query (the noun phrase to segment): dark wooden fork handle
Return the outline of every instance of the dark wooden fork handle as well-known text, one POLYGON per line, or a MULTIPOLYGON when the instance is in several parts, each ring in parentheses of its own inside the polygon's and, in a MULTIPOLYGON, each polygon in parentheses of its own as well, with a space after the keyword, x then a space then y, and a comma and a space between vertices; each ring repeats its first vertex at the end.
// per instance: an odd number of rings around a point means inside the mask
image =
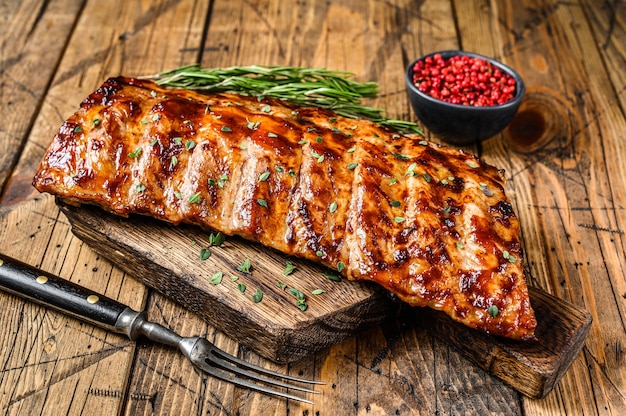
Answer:
POLYGON ((51 307, 80 319, 85 320, 107 329, 122 332, 116 325, 118 319, 127 306, 98 293, 89 290, 59 277, 43 271, 0 253, 0 287, 18 296, 27 298, 35 302, 51 307))

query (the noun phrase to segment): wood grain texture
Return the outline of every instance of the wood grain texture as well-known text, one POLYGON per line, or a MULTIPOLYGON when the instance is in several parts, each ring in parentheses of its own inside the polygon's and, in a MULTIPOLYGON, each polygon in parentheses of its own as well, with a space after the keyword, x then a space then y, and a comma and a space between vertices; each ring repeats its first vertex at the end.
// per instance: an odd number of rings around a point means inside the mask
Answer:
MULTIPOLYGON (((48 414, 80 414, 104 412, 119 413, 122 407, 121 396, 116 400, 98 401, 91 398, 90 389, 106 388, 124 392, 128 382, 125 374, 130 371, 135 345, 128 340, 27 302, 0 291, 2 311, 11 312, 5 324, 16 323, 15 331, 1 331, 2 353, 0 376, 1 397, 11 397, 1 403, 5 414, 31 414, 37 409, 47 409, 48 414), (66 397, 69 390, 72 400, 59 400, 59 397, 66 397)), ((142 308, 145 292, 143 287, 113 267, 109 263, 72 237, 68 223, 45 214, 54 211, 53 206, 45 207, 45 201, 41 200, 15 210, 3 217, 1 232, 3 252, 11 252, 14 257, 127 303, 135 308, 142 308), (47 241, 46 247, 31 244, 39 239, 47 241)))
POLYGON ((585 342, 592 320, 588 312, 537 289, 531 288, 531 303, 538 316, 537 341, 522 343, 491 337, 476 333, 453 323, 446 316, 430 313, 432 329, 436 336, 455 347, 465 356, 486 371, 510 385, 523 394, 531 398, 543 398, 550 392, 569 368, 572 362, 578 355, 585 342))
POLYGON ((0 292, 0 376, 0 413, 12 415, 51 414, 145 414, 377 415, 381 414, 618 415, 626 413, 626 277, 626 208, 626 178, 624 27, 626 8, 624 2, 585 0, 562 2, 555 0, 444 0, 367 2, 362 0, 308 1, 250 0, 28 1, 0 1, 0 108, 1 163, 0 244, 5 253, 139 307, 145 304, 150 317, 183 333, 206 335, 225 350, 265 366, 327 381, 314 406, 278 401, 219 382, 193 371, 172 349, 145 343, 133 344, 0 292), (478 367, 432 333, 427 322, 403 311, 392 320, 289 365, 274 364, 223 334, 195 314, 149 290, 72 235, 69 224, 50 198, 37 195, 29 185, 37 164, 55 131, 84 97, 111 75, 145 75, 195 61, 207 66, 263 64, 318 66, 355 71, 357 79, 379 81, 382 95, 372 102, 395 117, 412 118, 402 80, 403 67, 416 57, 437 50, 460 47, 500 58, 523 74, 528 90, 518 127, 467 150, 506 170, 507 188, 522 224, 526 266, 532 285, 590 312, 594 320, 582 350, 553 391, 542 399, 528 399, 478 367))
MULTIPOLYGON (((190 56, 178 50, 189 42, 199 44, 204 22, 205 5, 194 4, 204 10, 199 14, 193 9, 194 3, 186 3, 177 8, 175 2, 80 2, 56 1, 2 3, 15 8, 11 12, 15 27, 24 27, 24 34, 9 30, 3 40, 2 101, 9 100, 15 105, 6 109, 0 134, 8 134, 12 142, 2 139, 0 146, 7 146, 1 157, 19 152, 19 162, 15 168, 8 163, 2 165, 2 175, 11 175, 2 194, 0 239, 3 252, 120 300, 137 309, 144 307, 147 294, 146 287, 106 262, 72 235, 67 221, 60 219, 53 200, 40 198, 30 184, 38 163, 53 134, 68 113, 74 111, 86 93, 105 77, 127 72, 144 73, 178 65, 190 56), (162 38, 153 35, 157 26, 163 23, 159 16, 178 22, 166 24, 172 31, 162 38), (33 90, 43 81, 46 87, 44 100, 39 104, 33 90), (162 52, 157 56, 145 54, 151 44, 162 52), (20 59, 11 67, 11 54, 21 52, 20 59), (23 147, 18 139, 28 137, 23 147), (175 14, 182 10, 184 19, 175 14)), ((133 397, 129 381, 136 354, 136 345, 120 336, 115 336, 41 308, 26 304, 1 292, 1 303, 17 313, 16 318, 8 318, 24 330, 8 332, 11 336, 3 337, 0 358, 0 414, 69 414, 122 414, 127 397, 133 397), (53 316, 55 325, 29 325, 41 315, 53 316)))
POLYGON ((23 202, 29 194, 27 190, 32 178, 28 176, 11 175, 13 168, 17 163, 44 96, 55 72, 56 66, 62 55, 64 46, 72 32, 73 25, 81 10, 83 0, 69 1, 12 0, 2 2, 0 28, 0 71, 2 78, 0 85, 0 112, 3 116, 2 125, 0 129, 0 189, 4 189, 9 178, 18 185, 13 187, 14 192, 3 195, 3 204, 23 202), (47 61, 46 65, 40 64, 47 61))

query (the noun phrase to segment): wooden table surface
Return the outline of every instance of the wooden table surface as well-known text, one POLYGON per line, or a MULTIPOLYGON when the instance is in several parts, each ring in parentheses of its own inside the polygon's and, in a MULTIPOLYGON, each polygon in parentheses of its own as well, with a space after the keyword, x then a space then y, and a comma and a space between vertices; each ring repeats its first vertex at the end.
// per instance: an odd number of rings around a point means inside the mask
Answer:
POLYGON ((180 0, 138 1, 108 0, 5 0, 0 3, 0 251, 139 308, 146 308, 151 318, 186 335, 204 335, 229 352, 266 367, 327 381, 311 406, 238 389, 200 373, 173 349, 143 341, 134 342, 0 291, 0 413, 11 415, 183 415, 337 415, 480 414, 527 415, 626 414, 626 117, 626 4, 620 1, 572 0, 462 0, 384 1, 180 0), (586 345, 555 389, 544 399, 528 399, 476 367, 417 323, 401 318, 370 330, 294 364, 283 366, 266 361, 184 309, 145 287, 71 234, 69 223, 49 195, 40 195, 30 186, 34 172, 56 129, 77 107, 79 102, 111 75, 141 76, 196 62, 209 67, 255 64, 321 67, 354 72, 358 80, 379 82, 382 95, 371 103, 396 118, 413 119, 404 88, 404 69, 412 59, 432 51, 459 48, 496 57, 517 69, 527 84, 527 93, 515 123, 516 127, 467 150, 506 170, 507 189, 520 219, 529 283, 591 312, 594 320, 586 345))

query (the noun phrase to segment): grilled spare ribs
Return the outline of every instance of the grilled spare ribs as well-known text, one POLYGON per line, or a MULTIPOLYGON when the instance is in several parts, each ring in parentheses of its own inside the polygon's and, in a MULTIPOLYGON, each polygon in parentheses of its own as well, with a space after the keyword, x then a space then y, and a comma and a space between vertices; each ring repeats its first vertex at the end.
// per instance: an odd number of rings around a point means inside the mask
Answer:
POLYGON ((81 103, 80 109, 62 125, 45 155, 33 183, 36 188, 74 204, 94 204, 119 215, 146 214, 174 224, 192 223, 229 235, 237 235, 294 256, 323 263, 349 279, 376 282, 410 305, 440 309, 456 320, 487 333, 517 339, 532 339, 536 322, 528 297, 523 267, 518 220, 504 192, 502 172, 467 153, 387 130, 369 121, 341 117, 325 109, 299 107, 280 101, 222 93, 209 95, 187 90, 167 89, 146 80, 118 77, 110 79, 81 103))

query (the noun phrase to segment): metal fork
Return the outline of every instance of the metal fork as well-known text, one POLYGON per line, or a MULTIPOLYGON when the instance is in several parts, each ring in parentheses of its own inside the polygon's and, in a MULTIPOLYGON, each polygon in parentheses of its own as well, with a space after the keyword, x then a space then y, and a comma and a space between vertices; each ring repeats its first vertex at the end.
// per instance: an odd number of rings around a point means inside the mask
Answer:
POLYGON ((308 393, 320 394, 320 392, 293 383, 320 385, 326 383, 298 378, 273 371, 248 363, 219 349, 206 339, 199 337, 183 337, 156 323, 147 320, 145 312, 136 312, 129 307, 105 296, 6 256, 0 253, 0 286, 9 292, 47 306, 112 331, 127 335, 132 341, 143 335, 150 340, 178 348, 197 368, 219 379, 266 394, 313 404, 310 400, 289 393, 284 390, 295 390, 308 393))

